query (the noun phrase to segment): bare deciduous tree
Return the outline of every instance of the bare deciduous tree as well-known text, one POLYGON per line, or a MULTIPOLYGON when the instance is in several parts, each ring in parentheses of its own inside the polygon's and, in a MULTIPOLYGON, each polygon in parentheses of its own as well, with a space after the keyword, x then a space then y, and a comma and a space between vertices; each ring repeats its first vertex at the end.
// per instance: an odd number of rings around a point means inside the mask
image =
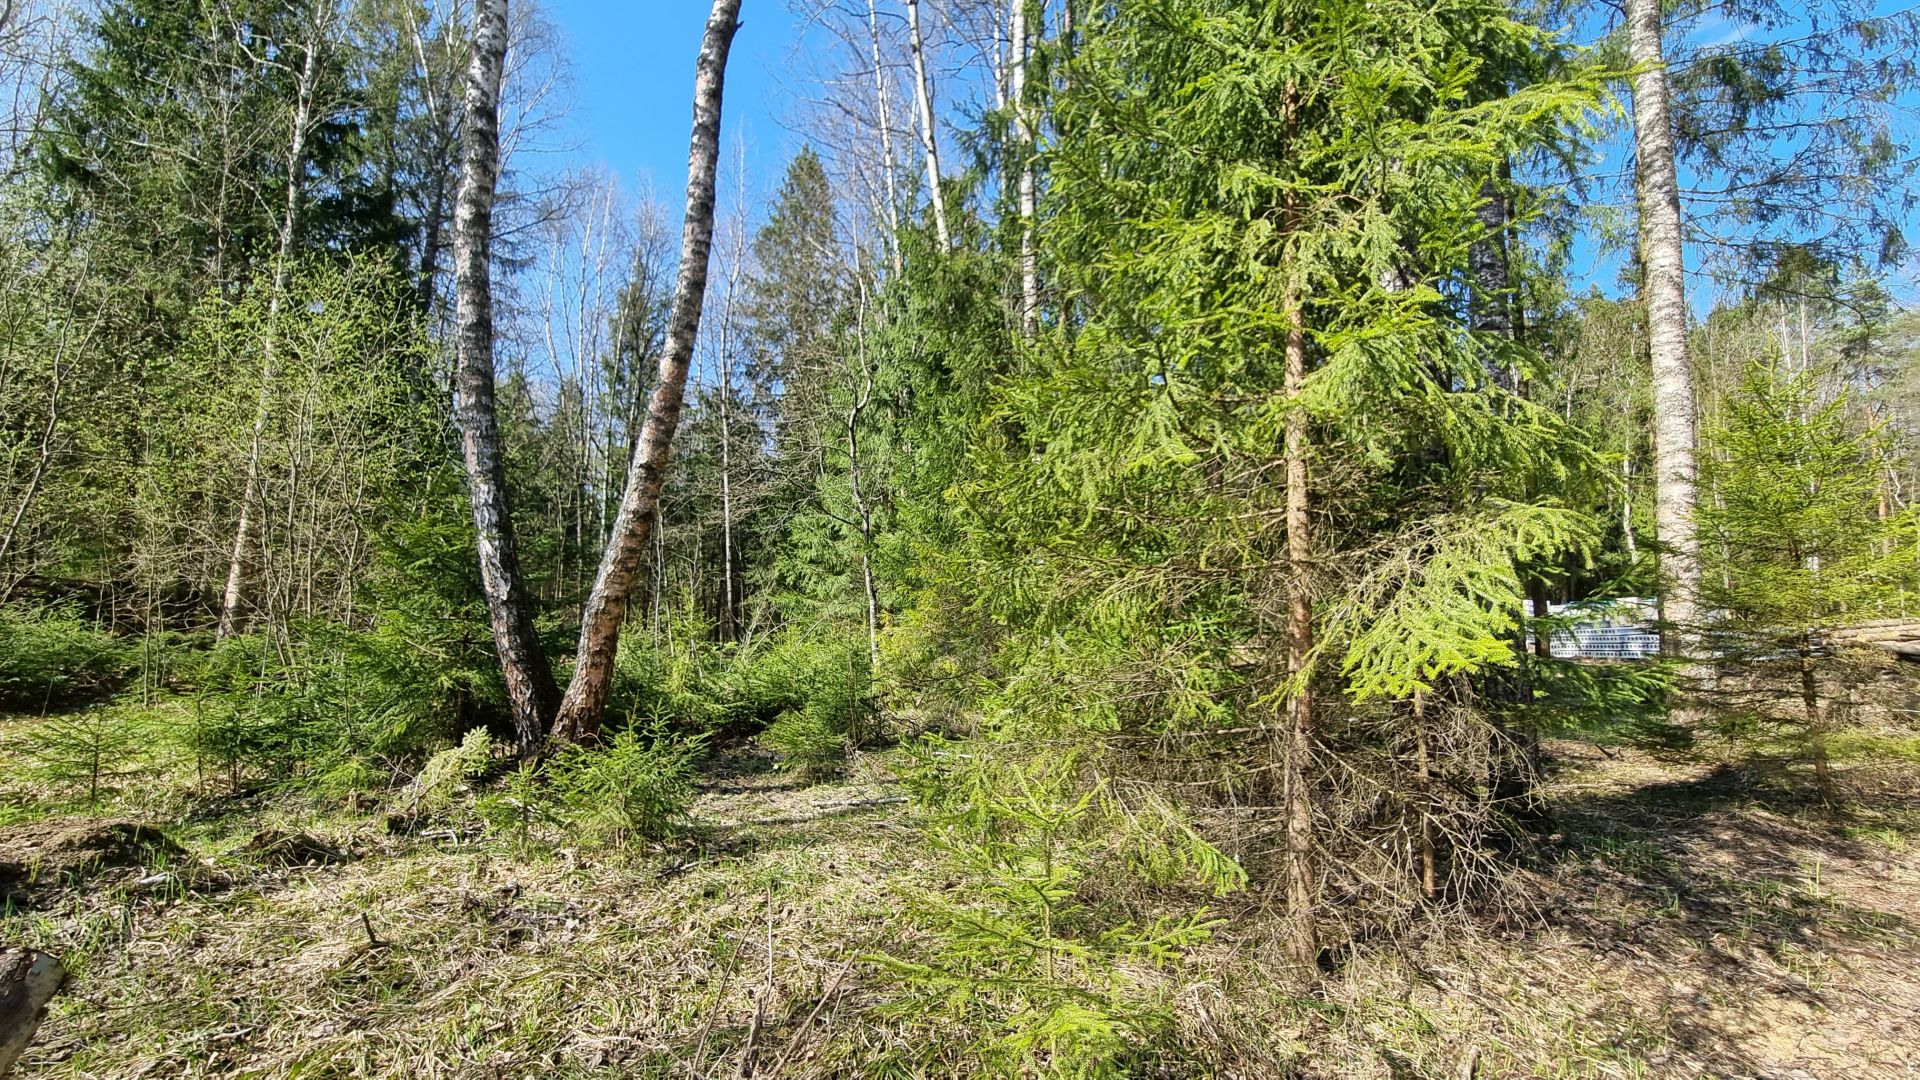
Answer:
POLYGON ((925 59, 925 45, 921 28, 918 0, 905 0, 909 31, 909 42, 913 66, 919 132, 926 161, 927 179, 938 240, 943 250, 951 247, 951 235, 942 184, 933 91, 925 59))
POLYGON ((233 633, 238 615, 249 547, 256 527, 255 516, 259 496, 262 443, 277 375, 277 324, 292 269, 292 255, 298 232, 303 196, 302 178, 306 170, 306 144, 312 124, 320 55, 334 7, 316 4, 310 21, 291 119, 287 155, 287 191, 278 231, 268 306, 261 345, 262 377, 235 531, 230 553, 216 636, 223 639, 233 633))

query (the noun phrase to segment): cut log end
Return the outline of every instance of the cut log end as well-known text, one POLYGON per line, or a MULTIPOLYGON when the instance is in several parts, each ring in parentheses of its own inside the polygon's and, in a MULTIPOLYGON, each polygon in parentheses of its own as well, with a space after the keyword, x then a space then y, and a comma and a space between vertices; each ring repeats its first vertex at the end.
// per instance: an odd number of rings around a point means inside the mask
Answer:
POLYGON ((64 980, 67 972, 61 962, 51 954, 25 949, 0 949, 0 1078, 6 1077, 33 1037, 46 1011, 47 1005, 64 980))

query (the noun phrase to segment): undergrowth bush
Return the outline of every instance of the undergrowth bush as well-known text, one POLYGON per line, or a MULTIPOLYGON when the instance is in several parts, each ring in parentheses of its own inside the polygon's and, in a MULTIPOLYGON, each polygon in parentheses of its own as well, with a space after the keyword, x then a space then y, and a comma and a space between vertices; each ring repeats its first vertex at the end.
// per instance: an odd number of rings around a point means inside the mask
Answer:
POLYGON ((152 764, 147 751, 157 739, 153 723, 135 707, 106 705, 52 717, 33 726, 20 741, 21 755, 31 777, 93 807, 116 789, 120 780, 146 772, 152 764))
POLYGON ((869 661, 864 642, 856 638, 835 640, 787 635, 762 651, 748 668, 742 681, 751 699, 760 702, 762 709, 777 706, 780 710, 763 734, 763 742, 781 756, 781 766, 811 776, 831 771, 845 759, 850 750, 879 738, 870 692, 869 661))
POLYGON ((392 787, 409 781, 431 757, 471 731, 501 720, 505 696, 471 559, 470 529, 462 517, 449 513, 399 521, 384 538, 367 581, 368 616, 364 627, 317 620, 291 625, 283 635, 245 634, 167 657, 167 682, 176 692, 193 698, 192 718, 179 737, 206 775, 219 775, 235 790, 257 781, 330 795, 392 787))
POLYGON ((1163 803, 1145 817, 1128 813, 1070 752, 1027 759, 999 756, 976 742, 964 756, 932 743, 921 746, 905 780, 915 797, 935 815, 931 838, 969 888, 951 894, 930 890, 908 897, 909 914, 934 940, 927 958, 875 957, 902 979, 902 997, 890 1007, 906 1017, 941 1016, 975 1040, 972 1051, 991 1074, 1121 1078, 1151 1071, 1173 1017, 1140 973, 1170 964, 1184 949, 1207 940, 1219 922, 1204 908, 1131 917, 1115 898, 1127 877, 1146 886, 1180 881, 1220 893, 1242 888, 1246 879, 1240 867, 1179 823, 1163 803))
POLYGON ((94 698, 110 691, 126 673, 132 659, 129 647, 117 637, 72 612, 59 609, 28 611, 0 609, 0 711, 43 711, 94 698))
POLYGON ((467 785, 481 778, 492 765, 497 744, 483 727, 468 731, 459 744, 434 755, 400 794, 396 802, 403 813, 441 810, 450 805, 467 785))
POLYGON ((588 838, 611 843, 665 838, 683 821, 694 796, 694 769, 704 750, 704 736, 681 737, 657 726, 621 730, 602 746, 566 745, 546 764, 544 792, 535 797, 546 812, 588 838))
POLYGON ((830 770, 852 747, 872 742, 878 735, 870 689, 870 674, 865 641, 858 636, 788 631, 749 646, 711 641, 708 625, 696 614, 672 619, 665 634, 632 633, 621 637, 608 713, 632 725, 660 725, 687 734, 763 732, 763 740, 781 756, 783 766, 811 774, 830 770))

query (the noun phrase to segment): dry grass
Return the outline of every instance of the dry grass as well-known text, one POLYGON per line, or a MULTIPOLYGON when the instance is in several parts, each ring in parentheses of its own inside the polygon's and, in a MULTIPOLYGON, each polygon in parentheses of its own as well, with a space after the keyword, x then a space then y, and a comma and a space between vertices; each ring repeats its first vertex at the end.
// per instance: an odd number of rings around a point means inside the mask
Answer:
MULTIPOLYGON (((863 953, 913 955, 921 940, 901 912, 908 892, 952 886, 878 756, 841 781, 806 786, 742 757, 709 776, 686 839, 641 850, 575 848, 490 834, 460 811, 415 836, 387 836, 378 814, 284 803, 231 805, 142 796, 180 816, 170 828, 195 863, 147 886, 109 877, 47 909, 0 919, 5 939, 59 951, 76 973, 21 1067, 21 1077, 669 1077, 778 1076, 980 1076, 964 1044, 932 1019, 898 1015, 899 989, 863 953), (286 868, 245 846, 265 826, 312 833, 352 855, 344 864, 286 868)), ((1241 897, 1221 933, 1163 973, 1143 974, 1176 1018, 1163 1076, 1455 1078, 1470 1059, 1481 1077, 1920 1077, 1920 804, 1889 793, 1842 815, 1815 810, 1711 764, 1679 764, 1570 743, 1555 745, 1559 854, 1527 876, 1535 923, 1451 923, 1391 944, 1358 945, 1335 974, 1305 987, 1278 965, 1278 920, 1256 893, 1241 897)))

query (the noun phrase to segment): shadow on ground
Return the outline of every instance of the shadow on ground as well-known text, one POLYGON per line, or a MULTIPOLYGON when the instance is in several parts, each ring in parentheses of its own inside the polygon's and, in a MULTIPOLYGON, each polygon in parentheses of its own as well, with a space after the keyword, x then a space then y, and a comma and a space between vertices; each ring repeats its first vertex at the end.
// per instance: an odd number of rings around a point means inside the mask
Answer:
POLYGON ((1791 1078, 1920 1075, 1920 1030, 1914 1019, 1920 961, 1920 881, 1911 852, 1886 840, 1880 823, 1914 814, 1920 799, 1900 794, 1870 795, 1830 808, 1736 764, 1698 766, 1691 775, 1630 756, 1617 767, 1598 770, 1607 781, 1555 796, 1563 836, 1547 921, 1613 980, 1663 1044, 1646 1056, 1654 1074, 1791 1078))

